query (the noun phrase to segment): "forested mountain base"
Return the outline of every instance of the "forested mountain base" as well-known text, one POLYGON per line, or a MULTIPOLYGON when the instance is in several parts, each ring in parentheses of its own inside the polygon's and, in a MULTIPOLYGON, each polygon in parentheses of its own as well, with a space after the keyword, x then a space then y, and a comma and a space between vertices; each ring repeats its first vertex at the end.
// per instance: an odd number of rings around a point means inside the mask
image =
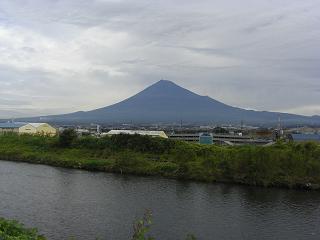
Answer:
POLYGON ((5 160, 22 161, 63 167, 129 174, 162 176, 172 178, 194 180, 209 182, 228 182, 268 187, 273 186, 293 188, 320 189, 320 146, 315 143, 306 143, 300 144, 280 142, 272 146, 265 147, 257 146, 226 146, 202 145, 136 135, 117 135, 110 137, 97 138, 91 137, 77 137, 71 132, 67 132, 59 137, 32 136, 26 135, 0 135, 0 159, 5 160))

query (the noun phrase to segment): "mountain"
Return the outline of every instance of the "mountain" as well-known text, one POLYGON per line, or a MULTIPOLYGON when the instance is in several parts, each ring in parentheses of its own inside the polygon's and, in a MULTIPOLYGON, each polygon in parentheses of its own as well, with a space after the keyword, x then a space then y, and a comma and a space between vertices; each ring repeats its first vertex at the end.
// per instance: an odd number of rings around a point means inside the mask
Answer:
POLYGON ((185 123, 240 123, 241 121, 252 124, 264 124, 277 123, 279 115, 283 123, 288 124, 320 124, 320 116, 309 117, 300 115, 272 112, 247 110, 230 106, 206 96, 201 96, 181 87, 170 81, 166 80, 160 80, 137 94, 121 102, 105 107, 94 110, 84 112, 84 111, 61 115, 55 115, 39 118, 32 118, 33 121, 63 122, 74 123, 89 123, 93 122, 98 123, 127 123, 131 122, 138 123, 171 123, 183 121, 185 123))

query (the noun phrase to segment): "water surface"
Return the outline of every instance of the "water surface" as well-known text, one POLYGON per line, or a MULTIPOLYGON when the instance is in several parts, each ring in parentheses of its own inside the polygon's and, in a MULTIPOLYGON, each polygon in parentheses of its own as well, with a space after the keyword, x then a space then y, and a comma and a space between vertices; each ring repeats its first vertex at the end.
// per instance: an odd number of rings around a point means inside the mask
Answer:
POLYGON ((280 189, 267 189, 234 185, 195 183, 147 177, 125 176, 106 173, 99 173, 58 168, 40 165, 0 161, 0 216, 7 218, 14 218, 31 227, 36 227, 50 239, 59 240, 74 237, 79 240, 88 240, 97 238, 114 240, 130 239, 133 221, 143 215, 145 209, 151 209, 153 213, 153 227, 152 234, 160 240, 169 240, 184 239, 188 233, 193 233, 199 239, 246 239, 259 240, 268 239, 320 239, 320 192, 311 192, 280 189))

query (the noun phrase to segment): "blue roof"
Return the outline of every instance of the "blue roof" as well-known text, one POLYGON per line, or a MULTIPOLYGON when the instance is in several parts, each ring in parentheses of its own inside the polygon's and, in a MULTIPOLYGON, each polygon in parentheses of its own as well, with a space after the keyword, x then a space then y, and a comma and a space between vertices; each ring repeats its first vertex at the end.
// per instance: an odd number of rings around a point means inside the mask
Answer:
POLYGON ((320 135, 318 134, 291 134, 293 140, 296 141, 320 141, 320 135))
POLYGON ((28 123, 16 122, 8 122, 4 123, 0 123, 0 128, 7 128, 5 129, 12 128, 19 128, 27 124, 28 123))

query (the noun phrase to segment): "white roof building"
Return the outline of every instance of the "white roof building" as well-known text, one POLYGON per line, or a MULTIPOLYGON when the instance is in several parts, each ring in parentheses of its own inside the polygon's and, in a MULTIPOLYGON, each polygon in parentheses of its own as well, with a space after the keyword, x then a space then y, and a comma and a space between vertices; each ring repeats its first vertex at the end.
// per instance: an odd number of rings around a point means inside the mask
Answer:
POLYGON ((46 124, 47 123, 27 123, 36 128, 37 128, 46 124))
POLYGON ((156 137, 168 138, 164 131, 156 131, 138 130, 111 130, 104 135, 112 135, 125 134, 132 135, 136 134, 141 135, 145 135, 149 136, 156 137))
POLYGON ((56 135, 57 131, 55 128, 46 123, 29 123, 17 122, 19 123, 13 122, 9 122, 7 123, 0 123, 0 133, 11 132, 13 132, 21 134, 32 134, 47 135, 52 136, 56 135))

